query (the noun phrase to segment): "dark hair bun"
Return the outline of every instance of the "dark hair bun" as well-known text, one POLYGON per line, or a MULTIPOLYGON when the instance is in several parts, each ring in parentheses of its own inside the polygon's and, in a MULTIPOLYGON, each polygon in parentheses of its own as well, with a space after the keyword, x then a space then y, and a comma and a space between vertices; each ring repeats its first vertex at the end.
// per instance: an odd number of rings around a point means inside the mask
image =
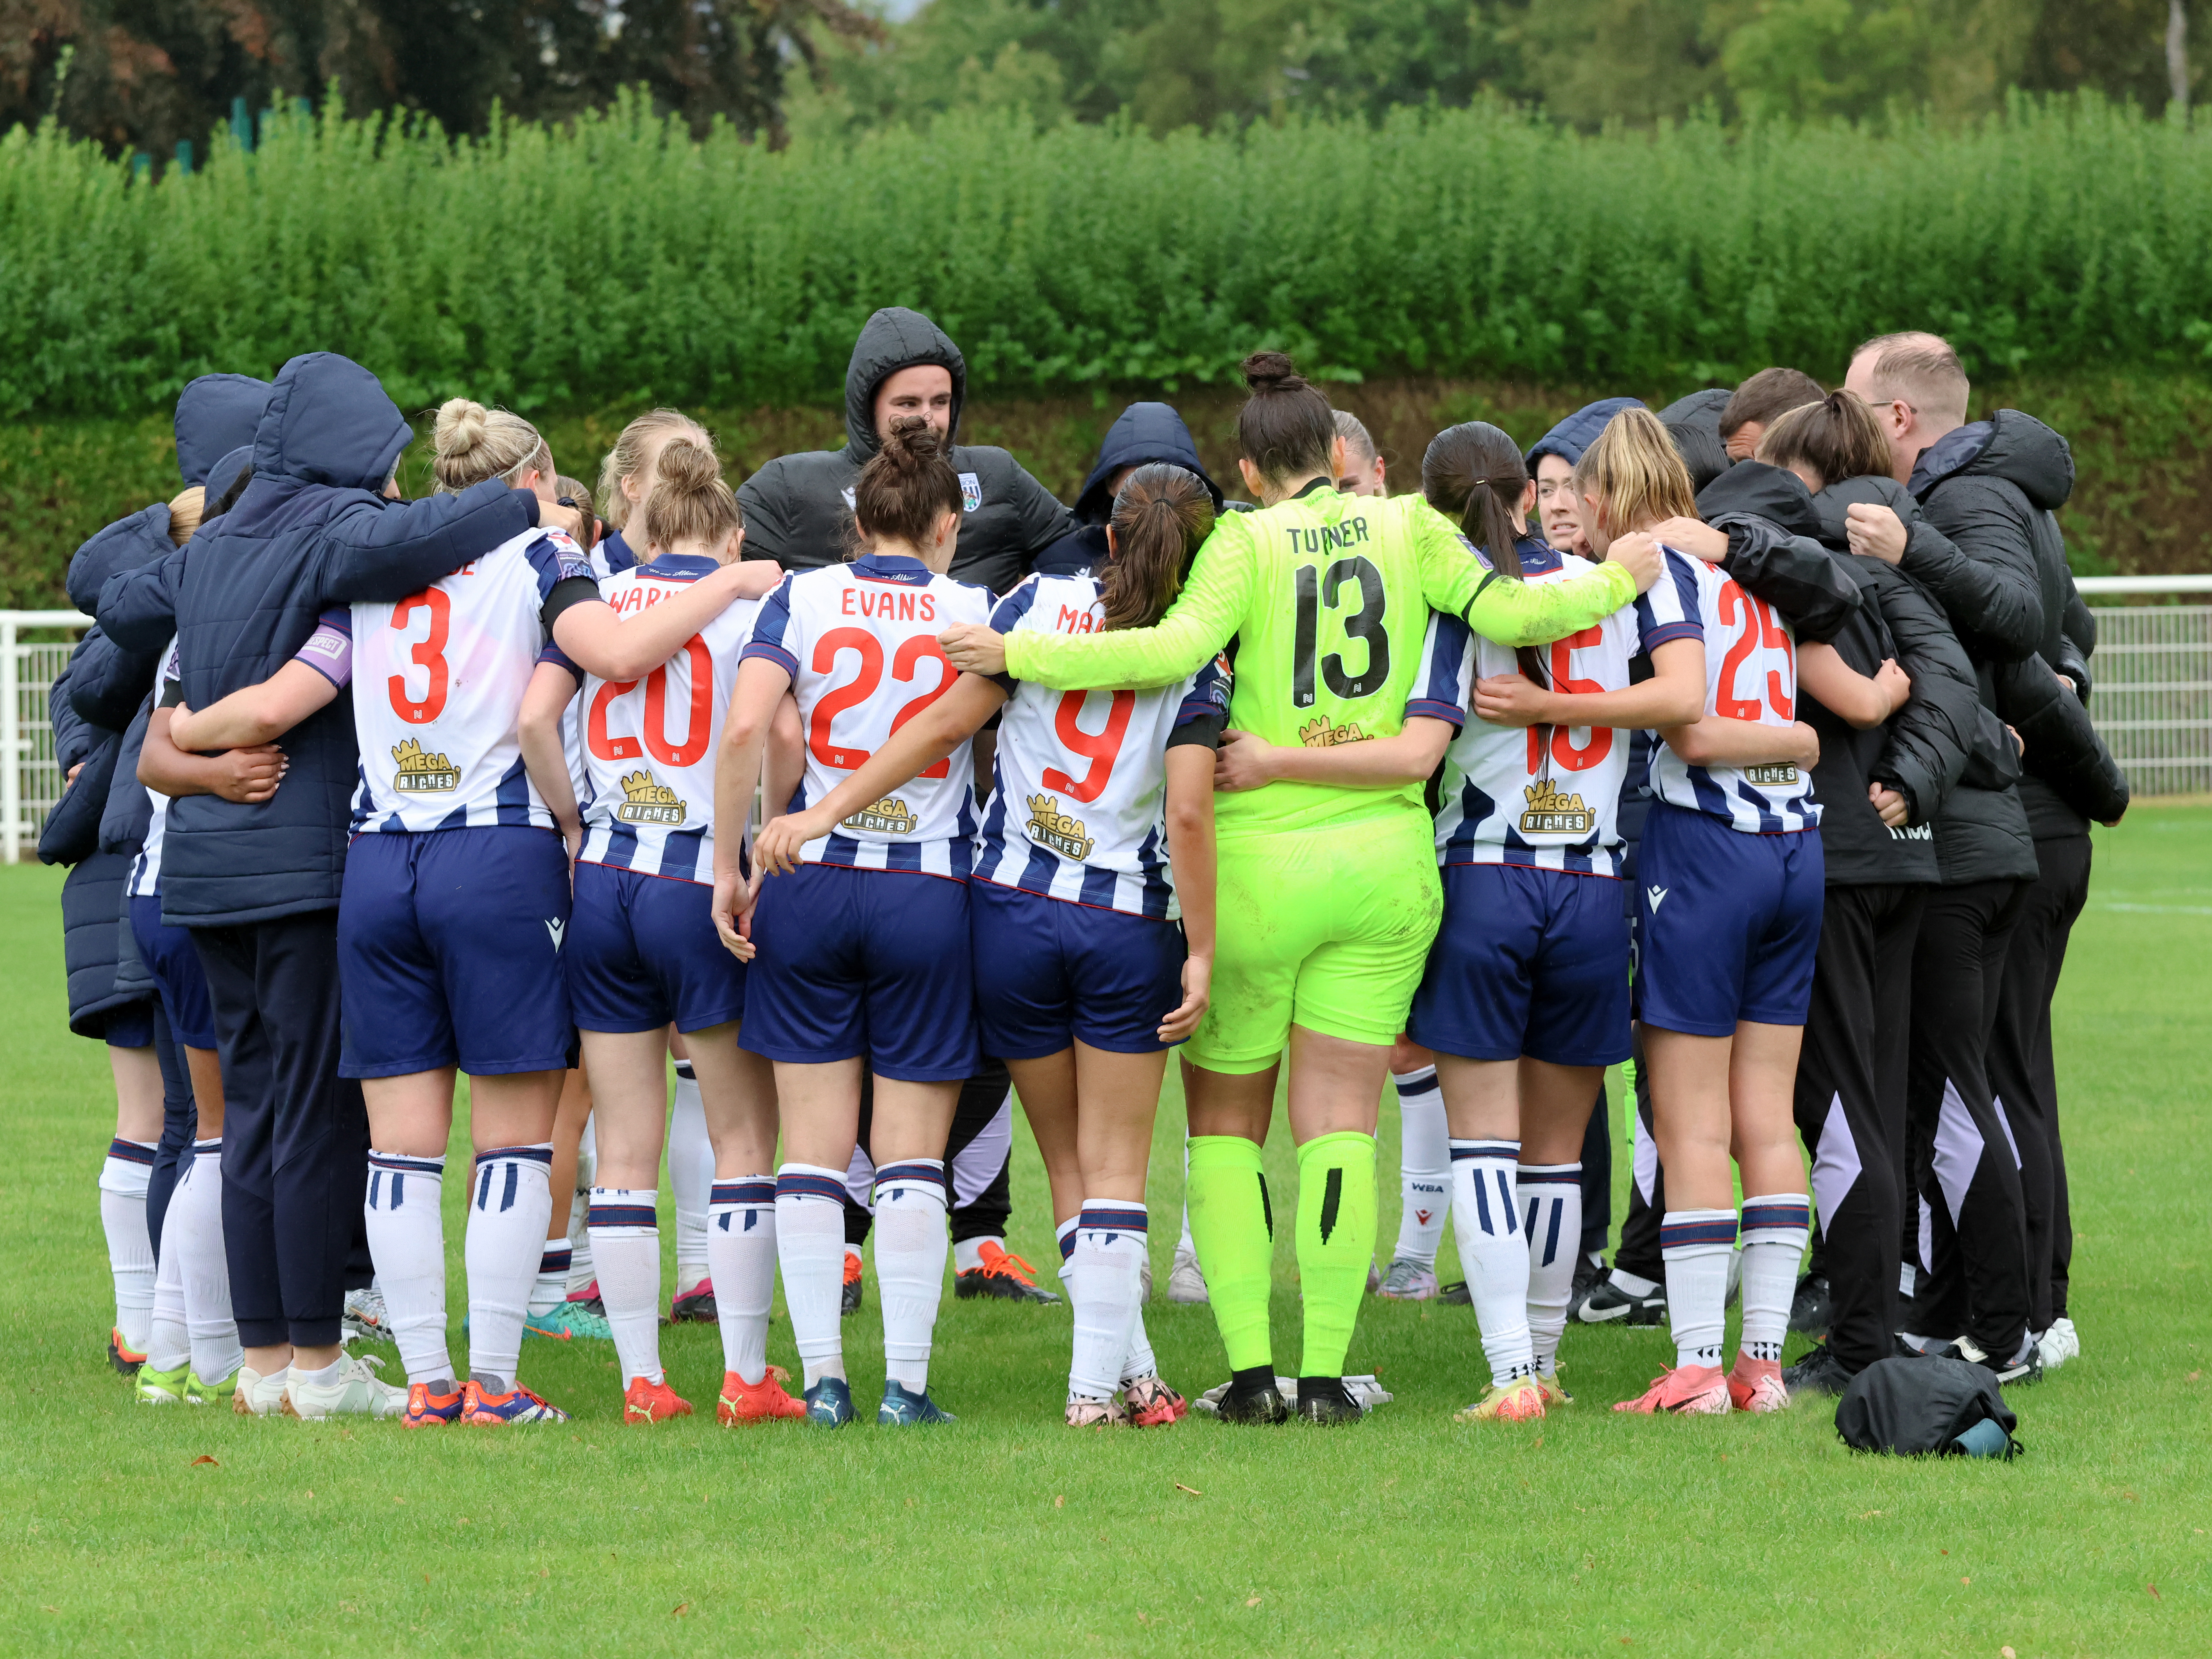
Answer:
POLYGON ((942 434, 923 417, 908 415, 893 420, 884 452, 904 471, 939 459, 944 447, 942 434))
POLYGON ((1255 392, 1296 390, 1307 386, 1309 383, 1297 373, 1293 361, 1287 354, 1274 350, 1264 350, 1248 356, 1240 367, 1248 388, 1255 392))

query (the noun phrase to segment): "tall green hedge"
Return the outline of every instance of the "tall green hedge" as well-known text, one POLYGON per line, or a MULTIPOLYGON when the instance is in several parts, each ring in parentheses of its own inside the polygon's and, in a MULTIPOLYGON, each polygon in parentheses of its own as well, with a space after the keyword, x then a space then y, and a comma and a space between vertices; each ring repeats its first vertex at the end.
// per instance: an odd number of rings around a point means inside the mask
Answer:
POLYGON ((1005 396, 1092 386, 1218 381, 1245 351, 1272 343, 1334 376, 1476 375, 1589 385, 1717 380, 1778 361, 1832 373, 1856 338, 1896 326, 1943 331, 1982 374, 2097 363, 2201 362, 2212 331, 2212 136, 2087 99, 2028 103, 1969 129, 1676 129, 1583 137, 1505 108, 1398 112, 1380 126, 1315 122, 1155 138, 1124 129, 978 115, 775 154, 721 131, 702 144, 632 101, 558 131, 510 123, 478 143, 337 112, 272 123, 257 155, 217 137, 202 169, 143 182, 88 144, 19 129, 0 140, 0 414, 158 410, 195 372, 273 369, 295 352, 333 348, 368 364, 409 407, 461 389, 530 410, 658 398, 735 407, 833 398, 859 322, 886 302, 926 309, 963 344, 979 386, 1005 396))

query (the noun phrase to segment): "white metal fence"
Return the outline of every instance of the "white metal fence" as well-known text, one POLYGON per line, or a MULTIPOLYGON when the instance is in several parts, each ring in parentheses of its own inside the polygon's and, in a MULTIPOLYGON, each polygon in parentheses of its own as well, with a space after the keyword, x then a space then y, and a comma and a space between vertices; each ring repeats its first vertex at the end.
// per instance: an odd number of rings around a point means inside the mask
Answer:
POLYGON ((63 788, 48 708, 48 692, 90 619, 71 610, 0 612, 0 860, 12 864, 34 849, 40 828, 63 788), (24 633, 66 631, 67 638, 51 642, 23 640, 24 633))
MULTIPOLYGON (((2097 725, 2139 797, 2212 791, 2212 575, 2085 578, 2077 582, 2099 621, 2099 644, 2092 664, 2098 680, 2091 705, 2097 725), (2110 604, 2099 601, 2138 596, 2177 596, 2179 604, 2110 604)), ((40 827, 62 791, 48 710, 48 690, 89 619, 71 611, 0 611, 0 860, 13 864, 34 848, 40 827), (23 634, 66 632, 66 639, 25 641, 23 634)))

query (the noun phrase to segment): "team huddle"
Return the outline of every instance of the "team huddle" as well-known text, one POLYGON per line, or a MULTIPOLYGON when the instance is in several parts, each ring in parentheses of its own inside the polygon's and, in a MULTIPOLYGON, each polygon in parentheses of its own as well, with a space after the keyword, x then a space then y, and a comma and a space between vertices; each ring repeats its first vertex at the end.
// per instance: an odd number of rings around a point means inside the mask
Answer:
POLYGON ((2088 822, 2117 820, 2127 792, 2085 714, 2093 635, 2052 514, 2072 481, 2063 440, 2017 410, 1968 423, 1966 376, 1933 336, 1869 341, 1837 393, 1779 368, 1656 413, 1626 398, 1583 409, 1528 450, 1480 421, 1435 434, 1415 494, 1394 495, 1368 433, 1273 351, 1249 358, 1231 501, 1168 404, 1131 405, 1070 511, 1002 451, 957 443, 965 364, 927 318, 891 308, 869 320, 848 375, 846 447, 773 460, 732 491, 705 430, 665 409, 630 422, 587 489, 521 416, 454 398, 437 413, 431 495, 403 502, 396 469, 413 432, 368 371, 328 353, 188 386, 176 416, 184 495, 102 531, 72 561, 70 595, 98 619, 52 694, 68 788, 40 853, 74 866, 64 893, 73 1029, 109 1044, 118 1124, 99 1185, 116 1292, 109 1355, 147 1403, 497 1425, 567 1419, 520 1377, 527 1340, 612 1340, 629 1423, 690 1414, 659 1352, 668 1316, 720 1326, 721 1422, 852 1420, 841 1322, 861 1306, 868 1236, 885 1346, 879 1425, 951 1421, 928 1387, 941 1291, 1058 1302, 1005 1245, 1013 1102, 1042 1154, 1073 1322, 1066 1422, 1167 1426, 1188 1411, 1147 1340, 1149 1155, 1170 1050, 1188 1111, 1184 1222, 1169 1294, 1212 1306, 1229 1377, 1200 1402, 1227 1422, 1354 1421, 1364 1406, 1345 1368, 1363 1296, 1426 1298, 1449 1217, 1488 1372, 1462 1420, 1534 1420, 1570 1403, 1558 1355, 1570 1319, 1669 1324, 1677 1357, 1626 1412, 1774 1412, 1899 1352, 1944 1352, 2021 1382, 2075 1353, 2049 1005, 2088 874, 2088 822), (466 1365, 449 1351, 443 1194, 459 1073, 467 1074, 466 1365), (1606 1068, 1632 1060, 1638 1126, 1632 1208, 1610 1274, 1606 1068), (1376 1134, 1387 1074, 1401 1110, 1404 1212, 1387 1273, 1378 1269, 1376 1134), (1293 1231, 1304 1327, 1294 1387, 1279 1376, 1268 1323, 1277 1216, 1293 1231), (1295 1201, 1279 1209, 1261 1161, 1281 1081, 1297 1160, 1295 1201), (663 1155, 677 1208, 678 1286, 664 1305, 659 1224, 663 1155), (769 1313, 780 1275, 802 1377, 769 1362, 769 1313), (364 1332, 397 1345, 404 1385, 344 1345, 364 1332), (1723 1370, 1727 1305, 1741 1296, 1741 1343, 1723 1370), (1792 1326, 1826 1338, 1785 1371, 1792 1326))

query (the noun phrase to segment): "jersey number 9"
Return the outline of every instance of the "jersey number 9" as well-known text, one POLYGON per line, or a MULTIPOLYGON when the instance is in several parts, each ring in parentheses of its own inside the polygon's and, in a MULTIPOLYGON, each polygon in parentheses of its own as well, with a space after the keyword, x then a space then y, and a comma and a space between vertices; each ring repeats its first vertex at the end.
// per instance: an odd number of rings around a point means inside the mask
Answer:
POLYGON ((1320 659, 1320 677, 1335 697, 1349 700, 1371 696, 1387 684, 1390 671, 1390 647, 1384 622, 1387 595, 1380 570, 1364 556, 1335 560, 1323 574, 1310 565, 1299 566, 1294 572, 1295 623, 1292 673, 1293 703, 1301 709, 1313 706, 1316 699, 1316 662, 1322 611, 1340 612, 1339 598, 1346 585, 1357 583, 1358 608, 1340 619, 1345 642, 1359 641, 1364 646, 1364 666, 1357 675, 1348 672, 1344 655, 1333 652, 1320 659))

